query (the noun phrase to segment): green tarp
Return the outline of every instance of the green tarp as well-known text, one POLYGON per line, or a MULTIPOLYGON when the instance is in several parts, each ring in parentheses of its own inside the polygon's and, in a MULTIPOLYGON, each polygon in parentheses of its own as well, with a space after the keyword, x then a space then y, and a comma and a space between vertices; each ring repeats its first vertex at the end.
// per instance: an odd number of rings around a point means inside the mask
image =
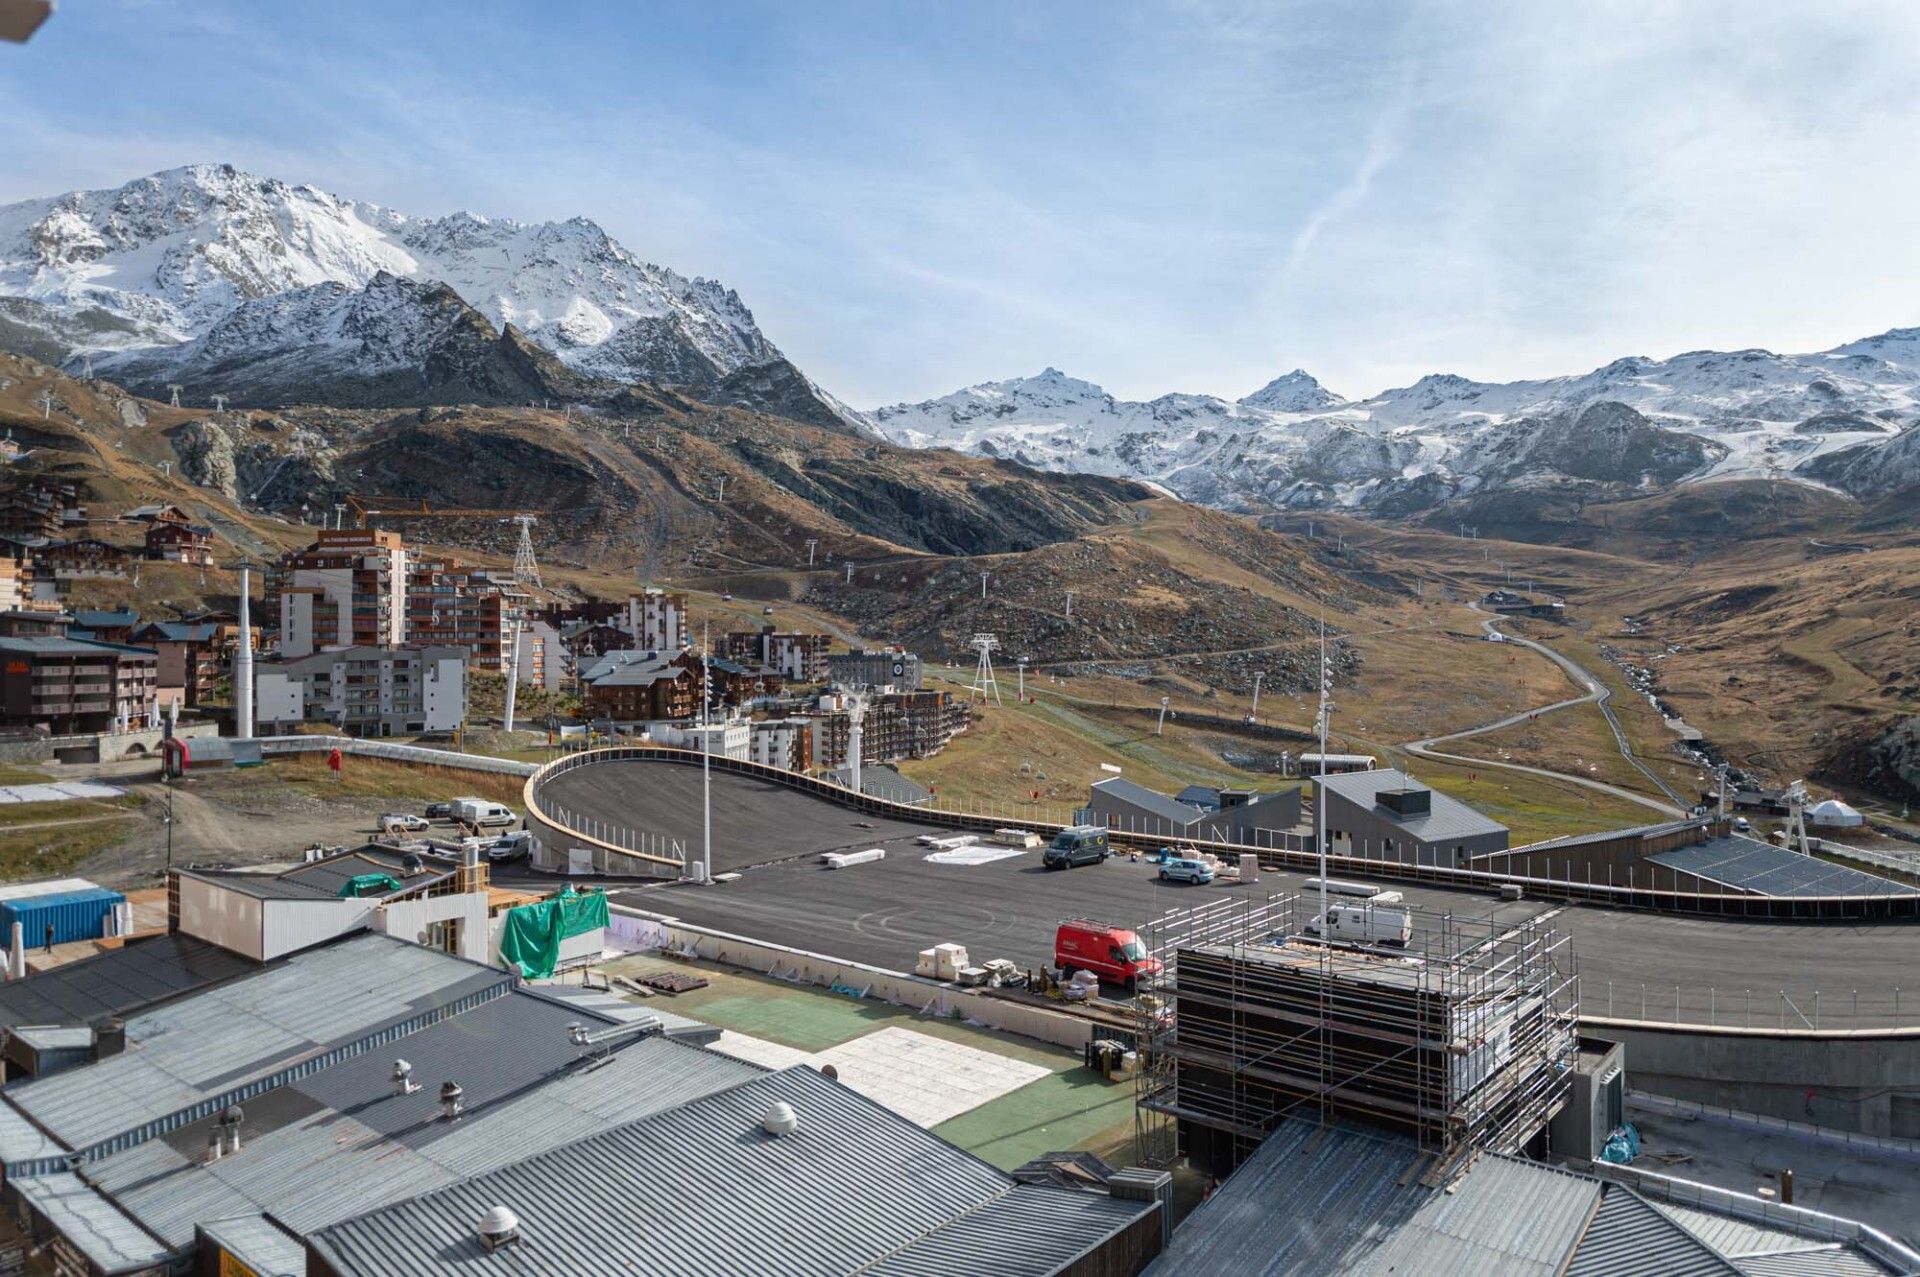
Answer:
POLYGON ((579 894, 570 885, 560 894, 540 903, 515 907, 506 913, 499 949, 504 963, 528 979, 550 978, 557 966, 562 940, 607 926, 609 914, 607 896, 601 889, 579 894))
POLYGON ((356 898, 372 895, 377 895, 399 890, 402 885, 399 880, 386 873, 368 873, 354 876, 341 886, 339 896, 356 898))

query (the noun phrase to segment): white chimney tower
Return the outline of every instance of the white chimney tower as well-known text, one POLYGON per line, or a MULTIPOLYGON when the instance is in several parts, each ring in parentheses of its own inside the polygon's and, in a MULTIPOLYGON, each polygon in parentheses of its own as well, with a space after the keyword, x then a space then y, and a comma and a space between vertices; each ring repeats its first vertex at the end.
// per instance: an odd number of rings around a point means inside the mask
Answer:
POLYGON ((243 740, 252 739, 254 732, 254 699, 252 635, 250 621, 250 572, 248 564, 240 566, 239 605, 239 629, 237 646, 232 665, 237 738, 243 740))

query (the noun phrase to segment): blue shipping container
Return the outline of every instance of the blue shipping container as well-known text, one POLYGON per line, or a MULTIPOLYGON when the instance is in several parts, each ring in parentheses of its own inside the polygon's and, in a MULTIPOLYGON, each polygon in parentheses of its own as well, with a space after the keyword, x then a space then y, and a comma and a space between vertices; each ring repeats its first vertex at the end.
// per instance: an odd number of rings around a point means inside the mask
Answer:
POLYGON ((100 888, 0 902, 0 950, 11 943, 12 923, 22 923, 23 943, 29 950, 45 946, 47 925, 53 925, 53 943, 100 938, 106 934, 106 922, 117 906, 125 903, 124 894, 100 888))

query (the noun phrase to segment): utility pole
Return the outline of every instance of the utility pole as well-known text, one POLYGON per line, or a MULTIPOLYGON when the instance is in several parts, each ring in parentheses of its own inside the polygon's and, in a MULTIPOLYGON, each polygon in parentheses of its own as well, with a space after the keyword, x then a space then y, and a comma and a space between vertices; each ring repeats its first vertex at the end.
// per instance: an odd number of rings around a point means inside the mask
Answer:
POLYGON ((1264 671, 1259 671, 1254 674, 1254 683, 1251 709, 1249 716, 1250 720, 1257 720, 1258 707, 1261 688, 1261 684, 1264 678, 1264 671))
POLYGON ((718 495, 717 500, 719 504, 724 504, 725 489, 727 478, 725 475, 720 475, 717 480, 718 484, 718 495))
POLYGON ((1162 696, 1159 701, 1159 713, 1155 735, 1160 736, 1164 734, 1164 725, 1171 697, 1162 696))
POLYGON ((47 389, 43 389, 38 397, 37 401, 43 409, 43 420, 50 420, 53 397, 51 391, 47 389))
POLYGON ((991 573, 984 571, 980 573, 981 581, 981 597, 983 601, 987 599, 988 581, 991 573))
POLYGON ((336 519, 335 530, 341 530, 344 526, 344 514, 347 507, 344 503, 336 503, 334 508, 336 513, 336 519))
POLYGON ((1020 703, 1025 703, 1024 688, 1024 673, 1030 658, 1024 654, 1017 658, 1018 682, 1018 699, 1020 703))
POLYGON ((818 539, 811 538, 806 541, 807 546, 808 558, 807 562, 809 567, 814 566, 818 539))
POLYGON ((517 610, 512 618, 506 667, 506 683, 503 716, 503 732, 510 734, 514 730, 521 618, 517 610))
POLYGON ((1065 595, 1066 604, 1065 611, 1065 615, 1067 619, 1071 619, 1072 615, 1072 606, 1074 597, 1076 592, 1072 590, 1066 590, 1065 595))
POLYGON ((1326 788, 1329 719, 1334 706, 1329 698, 1331 683, 1331 668, 1326 651, 1324 612, 1319 623, 1320 655, 1320 677, 1317 728, 1319 744, 1319 769, 1314 798, 1315 806, 1316 848, 1318 856, 1319 900, 1318 930, 1323 943, 1328 939, 1330 929, 1327 920, 1326 788))
POLYGON ((254 695, 252 633, 250 621, 250 562, 243 559, 239 566, 238 634, 232 669, 237 739, 247 740, 253 738, 254 722, 254 695))
POLYGON ((845 562, 845 583, 849 586, 851 583, 854 569, 854 565, 851 561, 845 562))
POLYGON ((695 881, 701 883, 708 882, 712 860, 712 842, 710 769, 712 740, 710 729, 710 675, 711 653, 708 632, 709 622, 702 622, 702 680, 701 719, 703 730, 702 770, 703 842, 702 858, 695 875, 695 881))
POLYGON ((223 414, 226 410, 227 396, 220 394, 215 394, 210 396, 213 403, 216 414, 223 414))
POLYGON ((168 382, 167 387, 170 395, 170 406, 176 408, 181 407, 180 395, 184 387, 180 384, 168 382))

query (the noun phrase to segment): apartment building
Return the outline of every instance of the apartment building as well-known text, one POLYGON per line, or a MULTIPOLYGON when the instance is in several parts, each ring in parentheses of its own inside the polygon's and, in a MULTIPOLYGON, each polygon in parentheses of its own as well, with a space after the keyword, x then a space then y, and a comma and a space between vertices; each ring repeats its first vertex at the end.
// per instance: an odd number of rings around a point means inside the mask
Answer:
POLYGON ((715 654, 743 665, 769 667, 787 682, 803 684, 824 682, 828 674, 828 652, 831 642, 829 635, 778 631, 771 625, 756 631, 734 631, 721 636, 715 645, 715 654))
POLYGON ((469 566, 451 558, 425 558, 415 554, 409 562, 404 641, 424 646, 439 645, 465 647, 472 653, 472 668, 504 673, 514 618, 524 612, 530 599, 513 577, 469 566))
MULTIPOLYGON (((868 763, 889 762, 907 758, 925 758, 936 754, 971 724, 971 710, 966 702, 955 700, 949 691, 923 691, 906 693, 884 693, 868 697, 863 722, 861 761, 868 763)), ((851 722, 845 697, 831 693, 820 698, 814 716, 814 765, 833 769, 847 764, 851 722)))
POLYGON ((402 648, 388 646, 337 649, 255 666, 255 711, 260 735, 287 730, 302 722, 330 722, 355 735, 376 736, 452 731, 460 725, 466 714, 466 650, 449 646, 402 648))
POLYGON ((0 500, 0 533, 26 538, 39 537, 57 539, 63 536, 69 524, 84 521, 84 509, 80 506, 75 485, 41 478, 28 483, 0 500))
POLYGON ((803 717, 776 718, 750 722, 749 758, 754 762, 799 773, 811 772, 814 763, 812 743, 814 720, 803 717))
MULTIPOLYGON (((197 706, 210 697, 217 683, 227 674, 240 637, 236 620, 218 614, 189 621, 154 622, 133 631, 132 643, 154 650, 158 657, 157 682, 163 700, 176 700, 188 707, 197 706)), ((253 636, 257 648, 257 630, 253 636)))
POLYGON ((898 691, 919 691, 923 686, 922 659, 916 654, 897 648, 870 650, 856 648, 848 653, 829 656, 827 660, 827 677, 833 685, 848 687, 892 687, 898 691))
POLYGON ((58 736, 149 727, 156 693, 156 653, 143 648, 60 637, 0 637, 0 728, 43 729, 58 736))
POLYGON ((297 659, 321 652, 352 647, 392 648, 407 641, 407 600, 410 554, 400 534, 378 529, 322 529, 313 545, 285 557, 269 580, 268 589, 279 596, 281 658, 297 659))
POLYGON ((639 648, 675 652, 685 649, 689 644, 687 596, 679 593, 670 593, 654 587, 649 587, 628 599, 624 625, 625 632, 631 636, 639 648))
POLYGON ((146 529, 144 535, 144 556, 150 560, 177 562, 202 567, 214 567, 214 544, 212 527, 168 519, 156 519, 146 529))

